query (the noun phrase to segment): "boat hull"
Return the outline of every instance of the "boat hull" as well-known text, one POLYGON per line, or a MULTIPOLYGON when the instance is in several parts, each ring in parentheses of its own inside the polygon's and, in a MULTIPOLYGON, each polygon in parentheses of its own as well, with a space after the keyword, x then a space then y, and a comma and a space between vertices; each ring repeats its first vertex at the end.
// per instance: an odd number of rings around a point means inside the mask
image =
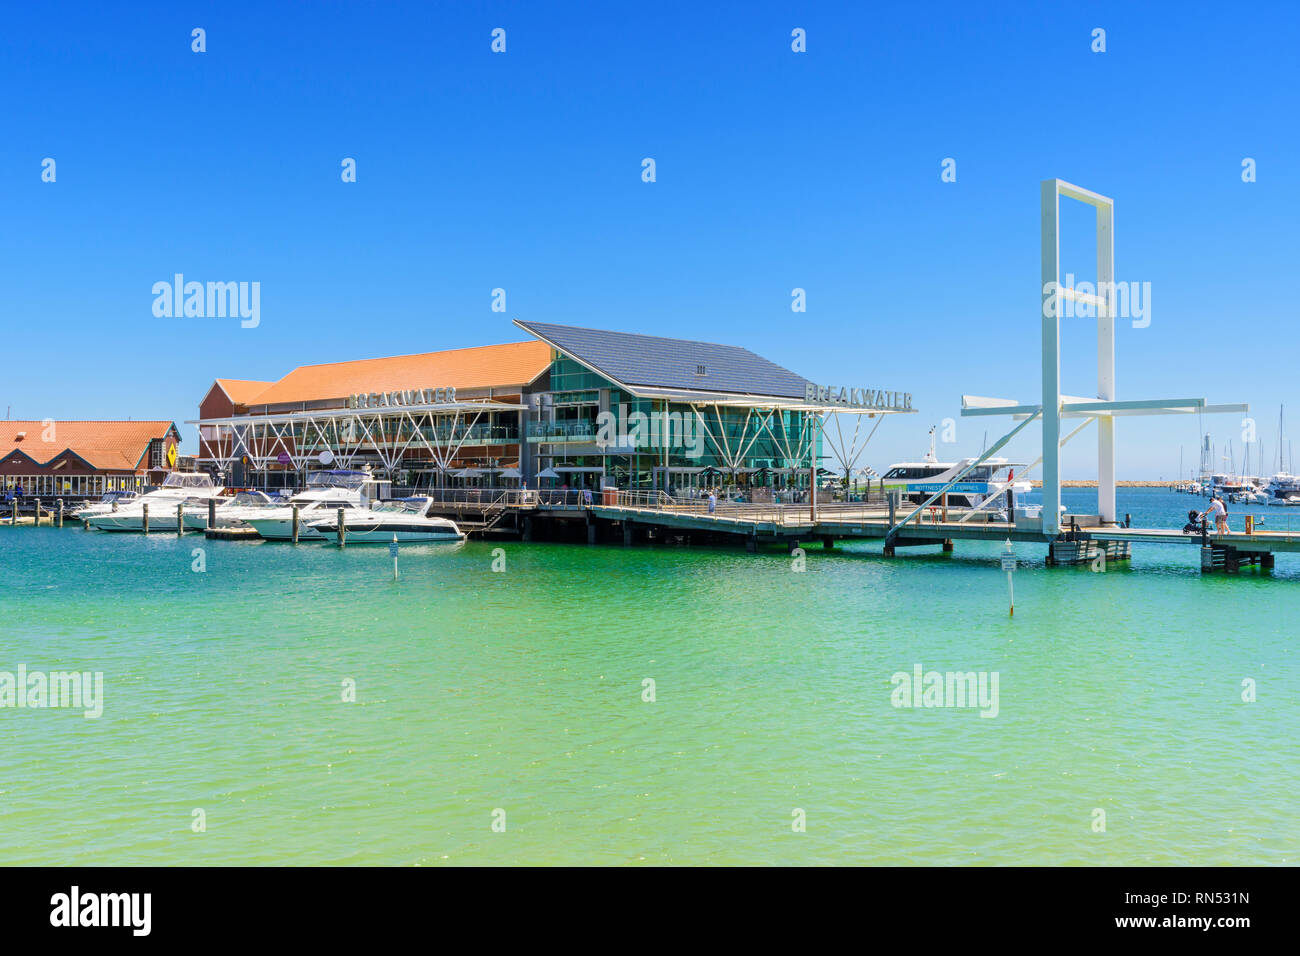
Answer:
MULTIPOLYGON (((292 540, 292 518, 250 518, 244 519, 242 523, 256 530, 260 537, 267 540, 292 540)), ((306 522, 299 520, 299 541, 322 538, 322 534, 306 522)))
MULTIPOLYGON (((395 536, 398 542, 416 542, 457 541, 465 539, 465 534, 453 528, 423 526, 418 524, 408 525, 378 525, 371 523, 360 523, 356 525, 348 524, 346 530, 347 542, 360 544, 369 543, 380 544, 391 543, 395 536)), ((337 524, 330 525, 316 528, 322 537, 329 538, 337 535, 337 524)))
MULTIPOLYGON (((138 512, 117 512, 92 516, 88 519, 91 527, 98 530, 122 532, 143 532, 143 515, 138 512)), ((149 518, 149 531, 170 531, 175 532, 177 528, 176 516, 174 511, 169 514, 151 514, 149 518)))

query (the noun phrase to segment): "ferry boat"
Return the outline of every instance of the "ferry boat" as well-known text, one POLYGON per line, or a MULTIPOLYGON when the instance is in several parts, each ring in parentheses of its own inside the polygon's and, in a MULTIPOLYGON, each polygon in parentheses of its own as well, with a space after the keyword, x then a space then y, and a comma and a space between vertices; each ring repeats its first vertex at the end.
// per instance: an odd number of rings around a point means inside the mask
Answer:
MULTIPOLYGON (((967 458, 954 462, 940 462, 936 459, 933 430, 930 431, 931 443, 929 453, 920 461, 894 463, 882 476, 885 486, 903 490, 905 499, 915 504, 921 504, 935 493, 941 491, 952 479, 978 459, 967 458)), ((1032 488, 1028 481, 1014 481, 1014 471, 1026 467, 1021 463, 1012 462, 1004 458, 990 458, 971 469, 957 482, 947 489, 947 504, 952 507, 977 507, 992 495, 999 495, 1008 490, 1019 493, 1028 493, 1032 488)))
POLYGON ((194 472, 172 472, 167 476, 162 485, 130 502, 127 506, 91 516, 87 519, 89 526, 100 530, 132 532, 143 531, 144 505, 149 507, 149 526, 151 530, 177 530, 177 505, 192 507, 205 503, 207 499, 219 496, 224 488, 215 484, 209 474, 194 472))
MULTIPOLYGON (((425 514, 433 500, 425 495, 380 502, 367 511, 345 513, 345 529, 348 543, 390 543, 394 541, 462 541, 466 536, 452 520, 425 514)), ((312 528, 321 535, 327 537, 337 534, 338 528, 337 514, 312 522, 312 528)))
POLYGON ((293 506, 299 507, 299 540, 323 537, 310 523, 326 517, 341 508, 368 511, 372 503, 388 493, 392 482, 373 478, 369 471, 332 470, 316 472, 309 475, 306 489, 289 499, 288 504, 264 509, 258 514, 240 515, 240 521, 257 531, 260 537, 270 540, 292 540, 293 506))

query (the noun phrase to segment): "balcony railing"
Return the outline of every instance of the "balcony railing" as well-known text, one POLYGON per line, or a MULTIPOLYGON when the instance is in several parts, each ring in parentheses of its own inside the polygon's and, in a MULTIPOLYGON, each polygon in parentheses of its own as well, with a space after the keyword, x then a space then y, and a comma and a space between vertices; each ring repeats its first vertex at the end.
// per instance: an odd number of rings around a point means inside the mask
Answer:
POLYGON ((595 440, 597 433, 597 426, 593 421, 579 420, 563 422, 529 422, 527 426, 527 436, 530 441, 563 442, 569 441, 590 442, 595 440))
MULTIPOLYGON (((469 427, 421 427, 418 432, 425 440, 443 445, 459 443, 482 444, 519 443, 519 429, 514 426, 493 426, 480 424, 469 427)), ((372 444, 372 436, 388 443, 407 442, 411 437, 410 429, 388 430, 381 433, 369 432, 358 428, 353 431, 350 440, 346 438, 336 443, 332 432, 325 435, 328 445, 355 446, 372 444)), ((302 433, 293 436, 296 443, 310 444, 311 440, 320 438, 313 430, 304 438, 302 433)))

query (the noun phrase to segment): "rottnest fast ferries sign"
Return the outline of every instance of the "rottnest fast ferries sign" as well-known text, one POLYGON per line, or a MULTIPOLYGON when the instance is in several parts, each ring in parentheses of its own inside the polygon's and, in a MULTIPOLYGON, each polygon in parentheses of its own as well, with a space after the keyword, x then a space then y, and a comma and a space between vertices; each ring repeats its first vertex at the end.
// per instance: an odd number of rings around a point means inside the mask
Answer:
POLYGON ((413 389, 385 392, 357 393, 348 396, 347 405, 348 409, 365 409, 453 403, 457 400, 455 387, 445 388, 431 388, 413 389))
POLYGON ((912 411, 912 393, 840 386, 825 386, 806 383, 805 400, 810 403, 829 405, 842 405, 849 408, 860 408, 866 410, 899 411, 912 411))

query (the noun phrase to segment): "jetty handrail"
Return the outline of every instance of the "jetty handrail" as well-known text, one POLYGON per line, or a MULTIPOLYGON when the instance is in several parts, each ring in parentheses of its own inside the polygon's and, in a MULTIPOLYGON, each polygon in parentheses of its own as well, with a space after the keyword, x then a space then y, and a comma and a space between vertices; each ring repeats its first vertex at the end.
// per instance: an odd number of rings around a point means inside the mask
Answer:
POLYGON ((644 491, 636 490, 619 490, 617 494, 617 504, 621 507, 627 507, 648 508, 662 510, 672 506, 674 500, 663 490, 644 491))
POLYGON ((1041 408, 1034 412, 965 467, 920 505, 891 528, 886 536, 886 540, 892 539, 901 528, 941 497, 954 485, 973 469, 986 461, 994 455, 1022 430, 1042 414, 1041 408))

